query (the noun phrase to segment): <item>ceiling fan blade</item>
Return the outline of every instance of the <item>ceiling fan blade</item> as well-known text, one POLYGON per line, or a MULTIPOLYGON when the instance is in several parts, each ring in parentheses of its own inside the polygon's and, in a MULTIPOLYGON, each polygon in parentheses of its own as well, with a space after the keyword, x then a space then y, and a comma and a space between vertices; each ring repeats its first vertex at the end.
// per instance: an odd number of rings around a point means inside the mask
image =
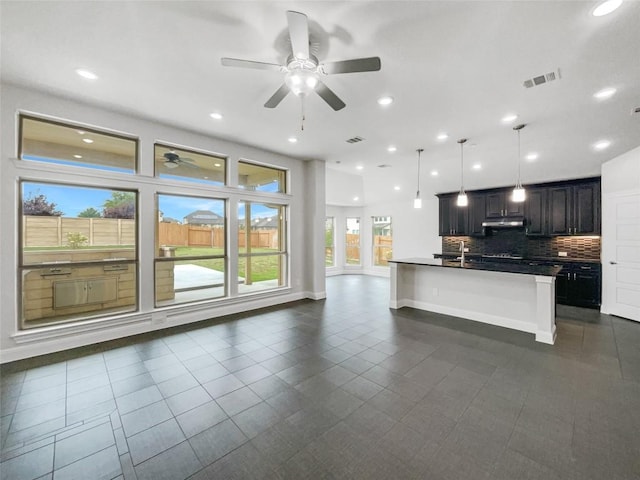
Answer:
POLYGON ((285 97, 289 92, 289 87, 285 84, 283 84, 271 97, 264 105, 264 107, 269 108, 275 108, 285 97))
POLYGON ((346 105, 338 96, 323 83, 319 80, 315 89, 319 96, 326 102, 336 111, 341 109, 345 107, 346 105))
POLYGON ((277 64, 261 62, 230 58, 225 57, 221 59, 222 66, 225 66, 256 69, 265 70, 282 71, 283 67, 277 64))
POLYGON ((363 58, 326 63, 321 66, 323 72, 328 75, 332 74, 353 73, 358 72, 379 71, 381 68, 381 62, 379 57, 369 57, 367 58, 363 58))
POLYGON ((309 41, 308 20, 305 14, 293 11, 287 11, 287 17, 289 29, 289 33, 292 47, 293 56, 299 59, 305 60, 309 58, 309 41))

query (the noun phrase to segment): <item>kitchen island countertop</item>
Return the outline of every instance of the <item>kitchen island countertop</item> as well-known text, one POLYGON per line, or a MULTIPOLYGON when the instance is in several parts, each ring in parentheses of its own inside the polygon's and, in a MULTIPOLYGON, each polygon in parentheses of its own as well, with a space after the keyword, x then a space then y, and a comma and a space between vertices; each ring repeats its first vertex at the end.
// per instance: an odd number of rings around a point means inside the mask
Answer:
POLYGON ((412 258, 388 260, 390 263, 420 265, 471 270, 513 273, 532 275, 551 276, 555 277, 562 269, 562 267, 553 266, 533 265, 513 263, 484 262, 480 263, 475 263, 465 262, 463 266, 458 260, 433 259, 417 257, 412 258))

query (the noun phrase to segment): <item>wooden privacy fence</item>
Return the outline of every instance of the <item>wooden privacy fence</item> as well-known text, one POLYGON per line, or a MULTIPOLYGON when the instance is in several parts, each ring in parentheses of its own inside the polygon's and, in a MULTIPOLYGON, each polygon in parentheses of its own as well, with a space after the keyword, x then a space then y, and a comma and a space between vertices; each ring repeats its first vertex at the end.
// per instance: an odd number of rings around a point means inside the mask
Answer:
MULTIPOLYGON (((92 246, 135 245, 136 231, 134 219, 84 218, 44 216, 23 216, 23 241, 25 247, 61 247, 68 246, 67 233, 83 235, 87 239, 85 246, 92 246)), ((158 226, 158 235, 159 245, 173 246, 194 246, 223 247, 225 238, 224 229, 185 224, 186 225, 160 222, 158 226)), ((251 247, 278 249, 278 231, 274 230, 258 230, 250 232, 251 247)), ((246 247, 246 236, 244 231, 239 231, 238 240, 240 247, 246 247)))
POLYGON ((392 236, 374 235, 373 241, 374 261, 374 265, 387 265, 392 253, 392 236))
POLYGON ((57 217, 49 216, 23 216, 23 243, 25 247, 60 247, 68 245, 67 233, 80 234, 87 238, 86 245, 95 246, 134 245, 136 235, 135 220, 129 219, 57 217))

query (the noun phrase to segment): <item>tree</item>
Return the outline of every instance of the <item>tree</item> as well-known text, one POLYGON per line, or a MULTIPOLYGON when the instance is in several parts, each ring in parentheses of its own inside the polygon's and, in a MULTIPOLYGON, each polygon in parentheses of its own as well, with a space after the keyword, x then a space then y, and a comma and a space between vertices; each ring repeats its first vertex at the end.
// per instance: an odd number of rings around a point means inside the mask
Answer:
POLYGON ((104 202, 102 216, 106 218, 134 219, 135 215, 135 194, 132 192, 128 192, 112 191, 112 197, 104 202))
POLYGON ((46 216, 62 216, 63 212, 56 209, 56 203, 52 202, 49 202, 44 194, 35 195, 30 192, 26 199, 23 202, 23 215, 46 216))
POLYGON ((92 207, 89 207, 84 210, 78 214, 78 217, 83 218, 100 218, 102 215, 99 211, 92 207))

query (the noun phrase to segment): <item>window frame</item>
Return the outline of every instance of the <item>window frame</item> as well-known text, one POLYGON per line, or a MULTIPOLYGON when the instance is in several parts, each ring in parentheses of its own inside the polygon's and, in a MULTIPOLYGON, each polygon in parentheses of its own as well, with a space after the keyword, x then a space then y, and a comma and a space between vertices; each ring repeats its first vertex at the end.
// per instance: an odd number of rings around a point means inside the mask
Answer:
POLYGON ((237 187, 243 191, 247 192, 272 195, 285 195, 290 194, 289 189, 290 178, 289 180, 290 169, 277 166, 272 164, 264 163, 244 158, 239 158, 236 165, 236 174, 237 172, 236 183, 237 187), (240 180, 240 165, 244 164, 272 170, 282 172, 284 185, 282 186, 281 191, 271 192, 260 190, 250 190, 241 185, 240 180))
MULTIPOLYGON (((161 182, 178 182, 182 185, 194 186, 194 183, 203 187, 218 188, 225 188, 229 186, 229 156, 223 154, 196 148, 185 146, 170 142, 166 142, 161 140, 155 140, 153 143, 153 177, 161 182), (161 178, 156 168, 155 155, 157 147, 169 149, 174 149, 193 154, 200 155, 222 160, 224 162, 223 177, 224 179, 222 185, 202 181, 186 180, 179 178, 161 178)), ((185 178, 197 178, 195 177, 182 177, 185 178)))
POLYGON ((16 156, 20 161, 41 163, 49 165, 61 165, 54 162, 43 162, 35 160, 23 159, 24 120, 31 120, 67 128, 80 130, 100 135, 109 136, 124 140, 132 141, 135 146, 134 148, 133 171, 129 172, 123 171, 114 171, 104 168, 100 168, 101 164, 83 164, 79 162, 78 165, 64 165, 70 168, 79 168, 91 171, 107 172, 111 174, 118 174, 130 176, 135 176, 140 174, 140 142, 139 137, 110 129, 91 126, 71 121, 63 120, 47 116, 34 114, 29 112, 19 111, 17 114, 18 125, 17 130, 18 135, 16 156))
POLYGON ((18 329, 23 332, 35 329, 57 325, 72 325, 88 321, 97 320, 115 315, 130 314, 140 312, 140 217, 139 213, 140 199, 140 191, 121 187, 109 186, 100 186, 58 181, 20 177, 18 181, 18 213, 17 270, 17 291, 18 295, 17 310, 17 317, 18 329), (50 262, 24 263, 24 239, 25 227, 23 206, 24 202, 23 187, 24 183, 38 183, 66 187, 135 193, 135 229, 134 233, 135 243, 133 250, 134 254, 134 259, 122 259, 122 258, 75 262, 71 261, 56 261, 54 268, 50 262), (72 314, 61 317, 51 317, 51 321, 43 321, 33 326, 26 326, 25 309, 26 292, 23 280, 26 272, 50 268, 51 275, 58 275, 53 271, 69 268, 82 268, 111 265, 116 266, 122 264, 133 265, 135 277, 134 288, 134 303, 133 308, 126 310, 102 312, 99 310, 95 313, 87 312, 76 314, 81 316, 77 317, 72 314))
POLYGON ((202 195, 187 195, 183 193, 169 193, 156 190, 154 193, 154 212, 156 220, 154 239, 153 273, 154 279, 154 309, 159 309, 172 306, 185 305, 206 301, 213 301, 228 298, 230 293, 229 282, 230 277, 229 272, 229 234, 228 229, 229 221, 228 216, 229 206, 229 202, 228 198, 214 197, 209 197, 202 195), (174 197, 221 201, 223 202, 224 222, 223 226, 224 230, 224 250, 222 255, 206 255, 174 256, 164 257, 159 254, 161 246, 159 242, 159 222, 157 221, 159 210, 159 196, 170 196, 174 197), (171 303, 159 304, 157 292, 158 282, 156 267, 158 263, 194 260, 207 260, 209 259, 217 260, 222 258, 224 267, 224 277, 223 293, 221 296, 196 299, 171 303))
POLYGON ((344 265, 347 267, 360 267, 363 265, 362 258, 362 233, 361 229, 362 225, 362 218, 358 216, 359 217, 345 217, 345 233, 344 237, 345 241, 345 252, 344 265), (358 250, 358 263, 349 263, 349 259, 348 250, 350 246, 355 247, 355 245, 350 243, 347 239, 347 235, 349 235, 349 220, 352 219, 356 220, 359 226, 358 233, 358 242, 357 246, 358 250))

